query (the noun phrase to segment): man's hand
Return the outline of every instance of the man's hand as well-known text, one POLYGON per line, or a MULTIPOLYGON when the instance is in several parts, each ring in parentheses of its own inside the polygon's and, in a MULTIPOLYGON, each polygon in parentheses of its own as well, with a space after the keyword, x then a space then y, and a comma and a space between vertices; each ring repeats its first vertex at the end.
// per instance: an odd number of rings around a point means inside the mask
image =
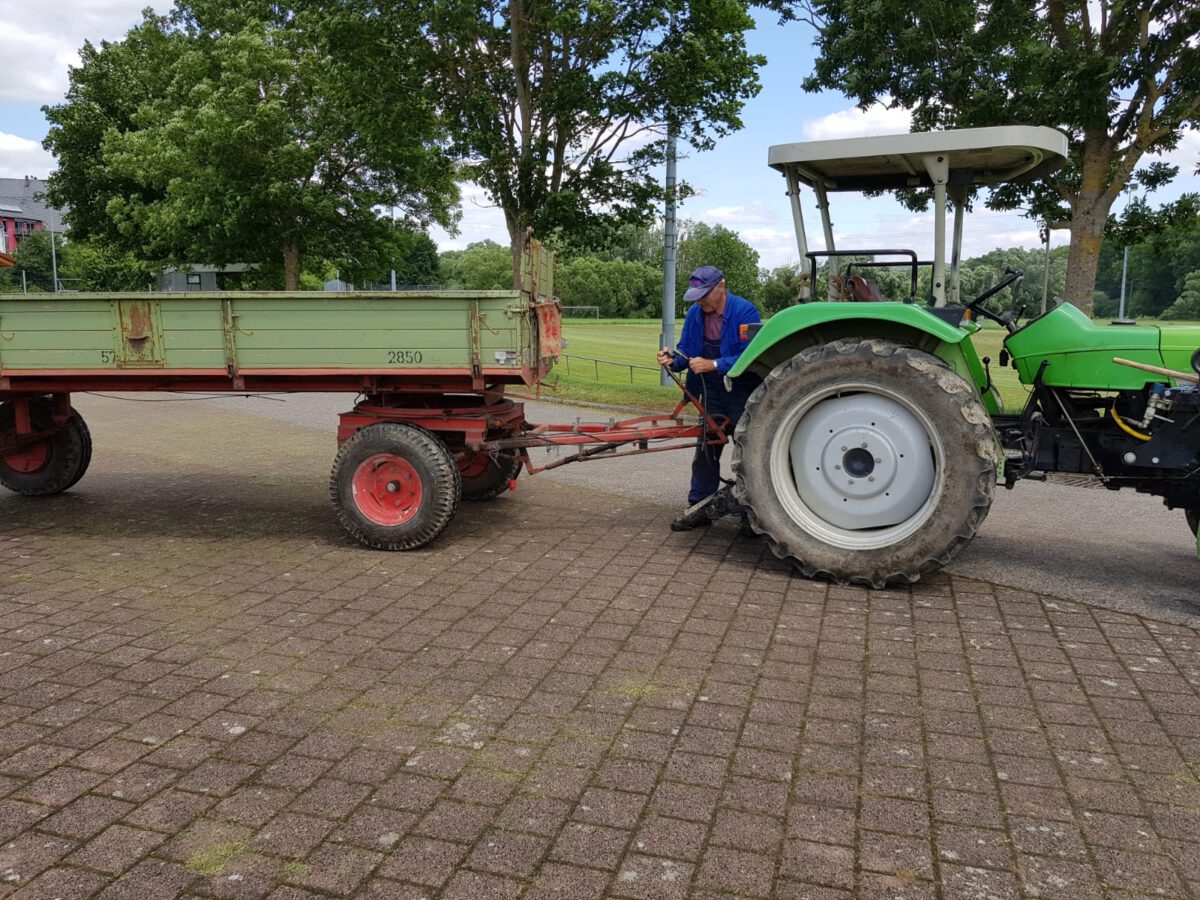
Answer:
POLYGON ((664 348, 658 352, 657 357, 658 364, 661 366, 669 366, 672 364, 674 355, 670 349, 664 348))
POLYGON ((703 374, 717 371, 717 365, 714 360, 698 357, 692 357, 689 362, 689 367, 692 372, 696 374, 703 374))

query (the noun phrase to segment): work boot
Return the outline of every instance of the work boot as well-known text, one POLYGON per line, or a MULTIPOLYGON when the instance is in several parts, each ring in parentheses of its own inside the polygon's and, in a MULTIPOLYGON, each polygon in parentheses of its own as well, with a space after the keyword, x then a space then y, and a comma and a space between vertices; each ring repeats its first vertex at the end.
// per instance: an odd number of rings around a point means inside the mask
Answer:
POLYGON ((685 513, 672 521, 670 527, 672 531, 680 532, 690 530, 699 527, 706 527, 711 525, 713 520, 702 510, 690 513, 685 513))

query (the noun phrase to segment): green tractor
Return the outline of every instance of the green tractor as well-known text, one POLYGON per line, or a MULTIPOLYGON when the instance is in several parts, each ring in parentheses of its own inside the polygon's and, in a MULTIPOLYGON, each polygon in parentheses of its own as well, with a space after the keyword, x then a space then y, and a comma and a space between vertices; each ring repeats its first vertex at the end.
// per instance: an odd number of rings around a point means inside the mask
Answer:
POLYGON ((772 146, 769 161, 787 180, 800 256, 811 263, 796 304, 773 316, 758 330, 730 376, 753 372, 765 379, 750 399, 734 435, 732 495, 719 501, 744 508, 752 528, 767 538, 774 552, 811 576, 878 587, 911 582, 946 565, 975 536, 991 505, 995 486, 1050 472, 1092 475, 1110 489, 1128 488, 1162 497, 1168 508, 1180 508, 1195 533, 1200 512, 1200 328, 1097 324, 1073 306, 1063 303, 1022 324, 1021 311, 991 312, 987 301, 1021 277, 1014 272, 973 300, 958 297, 963 212, 972 187, 1038 177, 1061 163, 1068 149, 1064 135, 1050 128, 1016 126, 772 146), (924 262, 908 249, 835 249, 827 195, 836 191, 871 191, 932 188, 935 214, 935 258, 924 262), (908 297, 885 299, 871 282, 850 270, 830 276, 824 300, 813 297, 821 257, 835 274, 838 261, 850 257, 905 257, 912 278, 908 297), (994 320, 1008 332, 996 364, 1014 366, 1031 396, 1021 412, 1005 412, 992 381, 990 359, 980 359, 972 339, 981 319, 994 320), (801 185, 816 191, 827 250, 809 253, 799 199, 801 185), (917 302, 918 266, 932 266, 931 298, 917 302), (951 264, 944 259, 948 200, 954 209, 951 264))

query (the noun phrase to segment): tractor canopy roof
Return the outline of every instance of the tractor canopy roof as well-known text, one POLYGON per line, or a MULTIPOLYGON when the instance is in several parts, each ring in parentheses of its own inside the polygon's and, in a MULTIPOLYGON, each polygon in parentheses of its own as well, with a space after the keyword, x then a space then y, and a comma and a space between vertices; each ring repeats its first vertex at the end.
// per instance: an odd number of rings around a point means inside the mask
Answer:
POLYGON ((1037 179, 1058 167, 1068 154, 1067 138, 1061 133, 1049 127, 1018 125, 781 144, 770 147, 768 164, 811 188, 820 185, 827 191, 866 191, 934 187, 930 157, 945 157, 949 168, 948 186, 992 185, 1012 181, 1037 179))

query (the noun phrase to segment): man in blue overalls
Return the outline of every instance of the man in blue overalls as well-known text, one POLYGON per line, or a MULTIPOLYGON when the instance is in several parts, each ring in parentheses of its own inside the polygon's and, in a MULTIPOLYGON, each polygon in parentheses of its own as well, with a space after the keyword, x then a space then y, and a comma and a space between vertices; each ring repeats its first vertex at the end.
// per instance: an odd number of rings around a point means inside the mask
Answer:
MULTIPOLYGON (((686 314, 676 352, 663 348, 658 355, 658 362, 677 371, 687 370, 686 387, 703 402, 708 414, 728 418, 726 434, 731 437, 750 394, 762 381, 757 375, 746 374, 732 380, 732 391, 725 389, 725 377, 749 343, 748 325, 761 322, 760 313, 751 302, 727 291, 723 273, 714 266, 703 266, 692 272, 684 299, 694 302, 686 314)), ((695 451, 688 502, 689 507, 716 493, 720 486, 720 459, 723 445, 714 446, 701 442, 695 451)), ((681 531, 709 525, 713 522, 705 512, 681 515, 671 523, 672 530, 681 531)))

